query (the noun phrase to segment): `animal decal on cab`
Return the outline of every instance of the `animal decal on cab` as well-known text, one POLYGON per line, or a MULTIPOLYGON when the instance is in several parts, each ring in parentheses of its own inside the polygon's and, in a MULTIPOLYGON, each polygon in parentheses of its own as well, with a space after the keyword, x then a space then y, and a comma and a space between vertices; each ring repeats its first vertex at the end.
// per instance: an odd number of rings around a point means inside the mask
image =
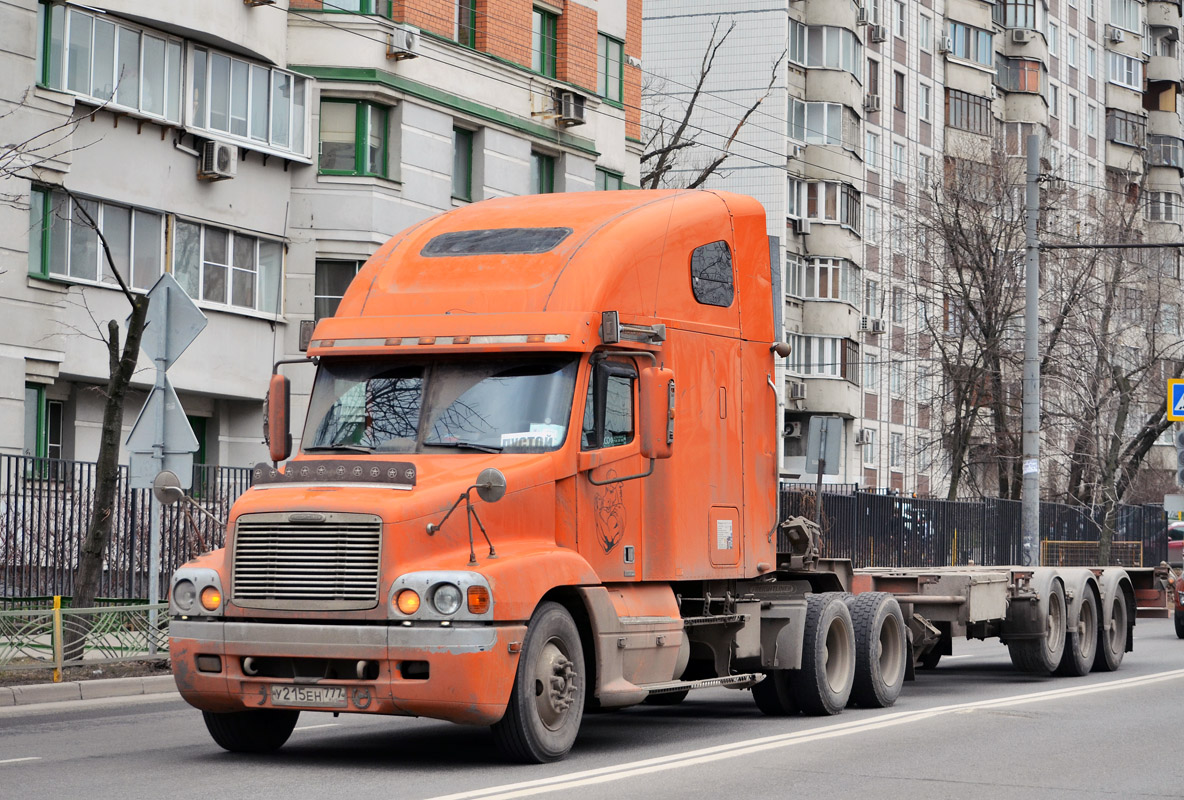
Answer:
MULTIPOLYGON (((610 553, 620 542, 624 534, 626 523, 626 510, 624 504, 621 483, 610 483, 595 498, 594 503, 596 514, 597 539, 605 554, 610 553)), ((616 478, 615 472, 610 469, 608 478, 616 478)))

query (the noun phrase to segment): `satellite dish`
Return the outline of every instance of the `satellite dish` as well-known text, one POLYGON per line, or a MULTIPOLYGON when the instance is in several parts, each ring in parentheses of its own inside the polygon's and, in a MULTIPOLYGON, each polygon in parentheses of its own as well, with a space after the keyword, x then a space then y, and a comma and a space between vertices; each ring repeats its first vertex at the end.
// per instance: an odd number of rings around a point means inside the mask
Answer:
POLYGON ((169 470, 162 470, 155 478, 152 485, 153 496, 163 505, 172 505, 182 500, 185 495, 179 477, 173 472, 169 470))
POLYGON ((483 470, 478 476, 475 484, 478 495, 483 501, 491 503, 496 502, 502 498, 505 494, 507 486, 505 476, 500 470, 491 467, 483 470))

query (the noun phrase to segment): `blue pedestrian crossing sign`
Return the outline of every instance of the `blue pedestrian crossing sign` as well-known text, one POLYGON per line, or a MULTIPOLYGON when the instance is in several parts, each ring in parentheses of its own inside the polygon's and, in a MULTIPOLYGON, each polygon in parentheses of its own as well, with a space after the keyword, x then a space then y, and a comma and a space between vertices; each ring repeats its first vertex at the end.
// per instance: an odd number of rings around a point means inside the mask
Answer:
POLYGON ((1174 421, 1184 421, 1184 379, 1169 379, 1168 384, 1167 411, 1167 419, 1174 421))

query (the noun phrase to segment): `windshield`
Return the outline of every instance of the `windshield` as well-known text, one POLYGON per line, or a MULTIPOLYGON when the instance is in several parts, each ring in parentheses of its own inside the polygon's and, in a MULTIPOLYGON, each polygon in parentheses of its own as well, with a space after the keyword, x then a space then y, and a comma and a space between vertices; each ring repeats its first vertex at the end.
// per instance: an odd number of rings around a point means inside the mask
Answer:
POLYGON ((313 387, 302 446, 303 452, 360 452, 393 453, 431 452, 438 448, 514 453, 545 452, 559 448, 566 438, 578 361, 573 357, 522 357, 500 358, 476 357, 403 360, 322 361, 313 387))

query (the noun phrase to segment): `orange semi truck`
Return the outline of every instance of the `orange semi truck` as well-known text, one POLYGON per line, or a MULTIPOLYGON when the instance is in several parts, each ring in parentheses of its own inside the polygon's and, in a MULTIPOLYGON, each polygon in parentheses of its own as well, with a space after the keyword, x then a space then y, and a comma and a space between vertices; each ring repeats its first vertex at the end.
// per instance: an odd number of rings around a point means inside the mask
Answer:
POLYGON ((484 201, 433 217, 392 238, 360 270, 333 317, 318 322, 307 353, 317 366, 298 455, 290 458, 287 378, 273 374, 268 403, 268 438, 273 464, 256 466, 253 485, 231 508, 225 547, 199 557, 174 573, 170 595, 170 649, 175 680, 185 700, 201 710, 214 741, 232 751, 268 751, 285 743, 301 710, 429 717, 490 727, 507 756, 530 763, 562 759, 575 741, 585 709, 680 701, 689 690, 717 685, 749 690, 765 714, 835 714, 848 704, 891 706, 915 663, 934 664, 956 635, 1003 637, 1017 666, 1036 672, 1114 669, 1130 646, 1135 594, 1124 571, 976 570, 853 573, 847 561, 822 558, 814 526, 778 517, 776 359, 788 353, 775 324, 777 297, 764 209, 752 198, 715 191, 637 191, 532 196, 484 201))

